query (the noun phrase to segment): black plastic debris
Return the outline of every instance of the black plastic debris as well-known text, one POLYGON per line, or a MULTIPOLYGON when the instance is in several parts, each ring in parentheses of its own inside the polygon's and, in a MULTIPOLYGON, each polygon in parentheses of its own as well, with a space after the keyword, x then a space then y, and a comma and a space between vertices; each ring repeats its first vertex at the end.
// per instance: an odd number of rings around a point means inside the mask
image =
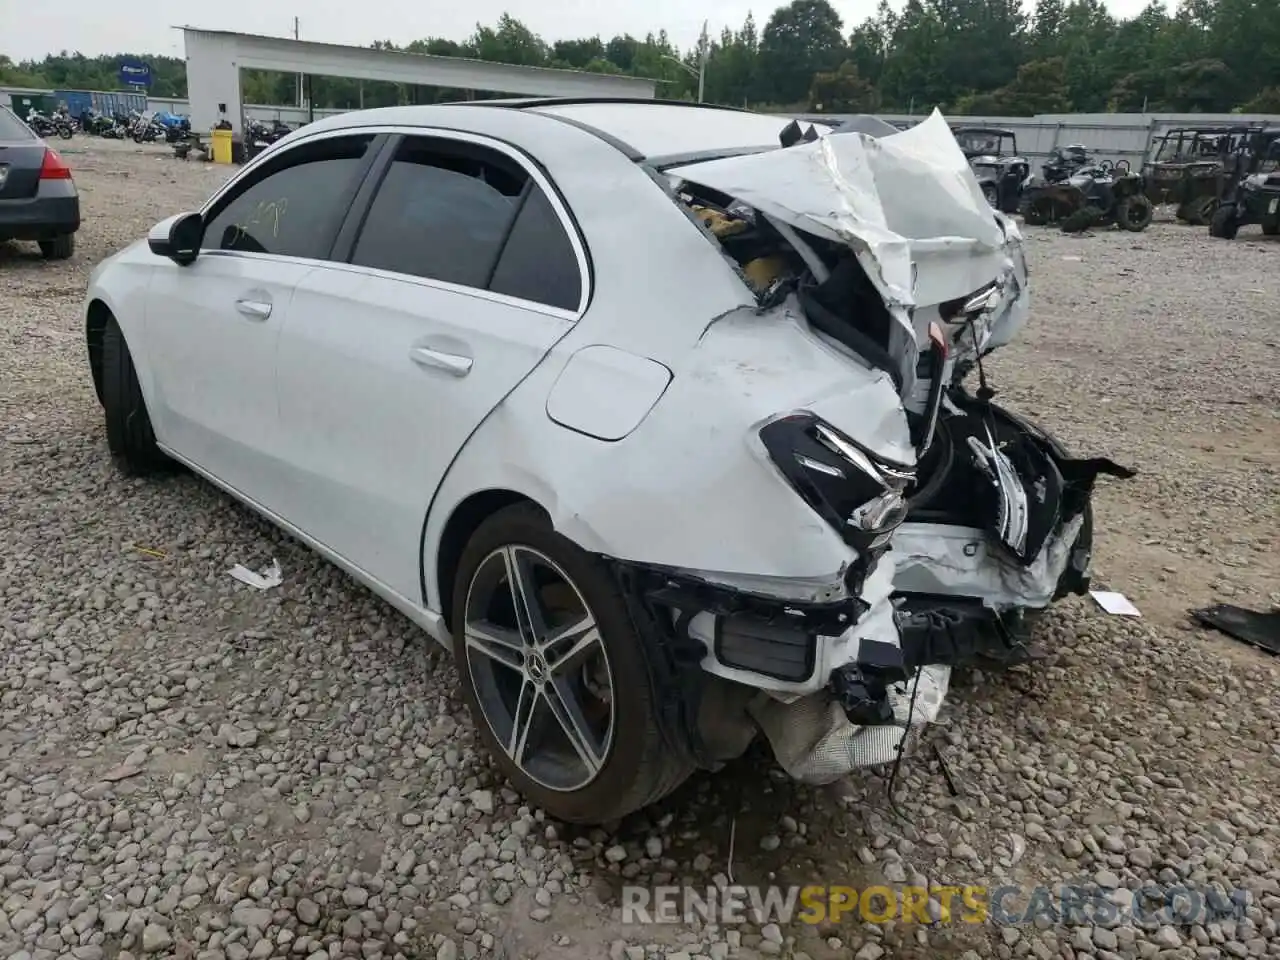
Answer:
POLYGON ((793 120, 779 133, 779 140, 782 147, 787 148, 802 142, 812 142, 821 139, 815 126, 811 124, 806 132, 797 120, 793 120))
POLYGON ((1225 633, 1232 637, 1273 654, 1280 655, 1280 610, 1262 613, 1227 604, 1218 604, 1203 609, 1191 611, 1192 617, 1201 623, 1225 633))

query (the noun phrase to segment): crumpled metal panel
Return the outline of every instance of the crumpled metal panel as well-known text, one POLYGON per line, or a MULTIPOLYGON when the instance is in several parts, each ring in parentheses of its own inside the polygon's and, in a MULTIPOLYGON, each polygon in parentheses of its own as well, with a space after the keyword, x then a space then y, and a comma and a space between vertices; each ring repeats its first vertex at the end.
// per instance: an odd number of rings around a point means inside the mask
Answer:
POLYGON ((788 703, 765 697, 748 707, 768 739, 779 764, 793 779, 810 784, 830 784, 860 767, 893 763, 901 750, 908 752, 925 724, 935 722, 947 692, 950 675, 950 666, 930 665, 919 669, 913 709, 911 705, 912 688, 917 682, 916 676, 889 689, 889 697, 896 719, 901 726, 857 726, 849 721, 842 708, 823 691, 788 703))
POLYGON ((693 164, 668 170, 668 174, 717 189, 790 226, 851 247, 886 301, 892 305, 934 304, 968 295, 1002 272, 1007 262, 1005 234, 942 115, 936 111, 929 119, 906 131, 879 139, 855 132, 835 132, 811 142, 772 151, 693 164))
POLYGON ((981 598, 987 606, 997 609, 1011 607, 1044 608, 1052 601, 1058 582, 1070 561, 1071 553, 1084 521, 1083 513, 1061 527, 1030 565, 1024 566, 1000 554, 985 531, 949 525, 907 522, 896 531, 889 553, 894 562, 894 588, 899 592, 981 598))

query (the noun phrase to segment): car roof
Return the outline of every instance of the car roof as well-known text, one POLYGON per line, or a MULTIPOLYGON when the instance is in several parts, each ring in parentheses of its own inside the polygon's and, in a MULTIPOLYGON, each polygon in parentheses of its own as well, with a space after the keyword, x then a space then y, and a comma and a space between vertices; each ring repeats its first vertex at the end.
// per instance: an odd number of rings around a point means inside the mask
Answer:
MULTIPOLYGON (((372 122, 422 126, 439 125, 446 115, 458 116, 456 108, 481 109, 508 109, 558 120, 589 131, 616 146, 633 159, 658 163, 737 154, 781 147, 780 134, 794 119, 789 116, 766 115, 728 107, 651 99, 601 98, 507 98, 435 105, 393 107, 331 117, 303 129, 338 129, 372 122)), ((818 125, 820 134, 832 129, 829 125, 818 125)))

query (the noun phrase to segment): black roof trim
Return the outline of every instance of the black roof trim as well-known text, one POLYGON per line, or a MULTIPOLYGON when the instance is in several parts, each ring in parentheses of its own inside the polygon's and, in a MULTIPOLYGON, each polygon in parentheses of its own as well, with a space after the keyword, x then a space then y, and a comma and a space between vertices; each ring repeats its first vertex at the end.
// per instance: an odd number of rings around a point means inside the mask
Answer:
POLYGON ((628 104, 672 106, 746 113, 753 112, 737 107, 717 104, 655 98, 613 97, 548 97, 544 98, 532 98, 516 103, 506 104, 514 109, 524 109, 551 106, 561 106, 595 104, 628 104))

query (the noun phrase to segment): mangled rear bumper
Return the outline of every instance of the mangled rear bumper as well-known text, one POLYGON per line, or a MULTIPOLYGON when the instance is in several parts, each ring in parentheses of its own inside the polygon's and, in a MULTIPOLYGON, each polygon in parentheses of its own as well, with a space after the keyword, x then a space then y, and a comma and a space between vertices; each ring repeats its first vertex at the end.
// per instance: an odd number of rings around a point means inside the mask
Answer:
POLYGON ((1019 443, 1037 449, 1043 472, 1027 469, 1036 459, 1019 457, 1018 494, 1049 523, 1048 533, 1037 550, 1020 556, 1002 540, 996 519, 981 527, 940 522, 921 522, 910 517, 897 531, 892 548, 895 564, 895 587, 905 664, 1015 663, 1032 656, 1029 631, 1036 615, 1059 598, 1088 591, 1093 542, 1092 496, 1097 478, 1104 475, 1124 479, 1135 473, 1105 458, 1078 459, 1071 456, 1060 442, 1037 425, 1002 408, 955 393, 967 411, 1000 421, 1007 449, 1019 443))
POLYGON ((905 667, 892 591, 892 564, 882 564, 859 582, 860 591, 829 602, 813 599, 813 584, 804 584, 804 601, 750 594, 692 573, 612 561, 636 627, 649 649, 656 697, 670 748, 688 752, 695 763, 710 768, 743 752, 757 728, 765 733, 779 763, 793 777, 804 782, 829 783, 858 767, 891 762, 913 745, 912 731, 935 719, 946 693, 950 668, 944 665, 917 670, 905 667))

